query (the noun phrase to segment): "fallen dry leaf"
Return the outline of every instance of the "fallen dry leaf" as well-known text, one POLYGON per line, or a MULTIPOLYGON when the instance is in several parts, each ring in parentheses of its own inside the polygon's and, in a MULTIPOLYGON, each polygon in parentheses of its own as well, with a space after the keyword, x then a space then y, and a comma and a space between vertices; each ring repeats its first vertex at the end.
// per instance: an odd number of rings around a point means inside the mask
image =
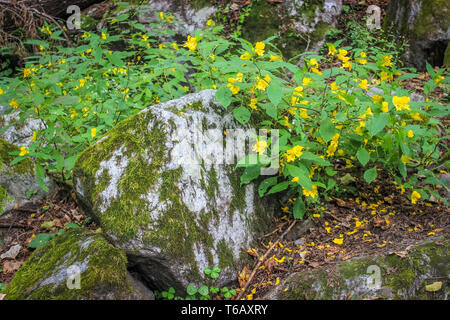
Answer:
POLYGON ((238 279, 240 287, 244 287, 249 277, 248 269, 247 266, 244 266, 241 272, 238 273, 238 279))
POLYGON ((14 272, 18 270, 23 263, 23 261, 6 261, 3 265, 3 272, 6 273, 14 272))

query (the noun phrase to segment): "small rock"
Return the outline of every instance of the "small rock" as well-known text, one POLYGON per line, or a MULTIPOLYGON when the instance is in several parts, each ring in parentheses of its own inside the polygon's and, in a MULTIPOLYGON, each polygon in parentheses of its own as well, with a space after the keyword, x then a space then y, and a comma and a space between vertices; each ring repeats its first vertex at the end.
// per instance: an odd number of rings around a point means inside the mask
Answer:
POLYGON ((20 252, 21 248, 22 248, 21 245, 14 245, 5 253, 0 256, 1 259, 15 259, 20 252))
POLYGON ((314 224, 311 220, 306 220, 299 223, 297 223, 288 234, 286 234, 285 238, 287 241, 291 241, 296 240, 294 243, 297 245, 297 240, 303 236, 305 235, 314 224))

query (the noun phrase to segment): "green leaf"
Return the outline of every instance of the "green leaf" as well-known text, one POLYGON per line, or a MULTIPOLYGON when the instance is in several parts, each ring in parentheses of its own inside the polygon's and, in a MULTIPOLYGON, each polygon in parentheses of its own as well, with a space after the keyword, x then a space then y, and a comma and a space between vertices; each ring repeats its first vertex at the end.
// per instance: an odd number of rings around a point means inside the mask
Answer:
POLYGON ((332 138, 333 136, 336 132, 336 130, 332 121, 328 118, 326 118, 326 119, 322 121, 321 126, 320 124, 319 132, 323 140, 324 140, 327 142, 329 142, 332 138))
POLYGON ((273 194, 279 192, 280 192, 287 189, 290 183, 289 181, 285 181, 278 184, 271 188, 267 194, 268 195, 273 194))
POLYGON ((77 96, 64 95, 53 100, 53 104, 57 104, 70 105, 76 104, 81 99, 77 96))
POLYGON ((66 227, 74 229, 80 229, 80 226, 75 223, 72 222, 70 223, 65 224, 65 228, 66 227))
POLYGON ((332 177, 333 176, 337 174, 337 171, 333 170, 331 167, 327 167, 326 166, 325 171, 327 174, 327 175, 332 177))
POLYGON ((243 125, 245 125, 249 120, 251 116, 251 113, 247 108, 243 107, 238 107, 233 110, 234 117, 235 117, 237 121, 243 125))
POLYGON ((374 136, 384 129, 387 124, 388 124, 389 118, 389 113, 382 113, 377 116, 369 121, 368 126, 368 130, 371 135, 374 136))
POLYGON ((295 219, 302 219, 304 216, 306 207, 302 199, 301 200, 301 195, 299 195, 293 207, 293 215, 295 219))
POLYGON ((356 155, 357 158, 362 165, 362 166, 366 166, 366 165, 370 160, 370 155, 366 149, 364 148, 360 148, 362 149, 359 149, 356 155))
POLYGON ((258 192, 261 198, 267 192, 268 188, 276 184, 277 182, 277 177, 271 177, 266 179, 261 182, 258 188, 258 192))
POLYGON ((286 167, 290 175, 294 177, 299 177, 299 179, 298 183, 308 190, 312 190, 312 182, 309 177, 309 172, 303 165, 299 164, 299 166, 291 165, 288 164, 286 167))
POLYGON ((240 178, 240 184, 242 187, 242 185, 250 183, 250 182, 259 177, 260 173, 260 167, 259 165, 256 165, 252 166, 246 167, 243 173, 240 178))
POLYGON ((303 160, 309 160, 316 164, 320 165, 321 166, 329 166, 332 164, 328 161, 323 159, 317 155, 313 153, 308 151, 304 151, 300 158, 303 160))
POLYGON ((216 92, 215 97, 218 103, 219 102, 225 109, 231 104, 232 98, 232 94, 230 90, 226 87, 220 87, 216 92))
POLYGON ((205 296, 209 294, 209 290, 208 286, 202 285, 204 286, 202 286, 198 289, 198 293, 203 296, 205 296))
POLYGON ((273 81, 272 81, 267 89, 267 93, 270 101, 272 102, 274 106, 277 106, 281 101, 283 95, 282 94, 282 87, 277 83, 273 81))
POLYGON ((192 296, 196 294, 197 292, 197 291, 196 287, 192 285, 188 285, 186 289, 188 295, 192 296))
POLYGON ((364 176, 365 181, 369 184, 375 180, 377 176, 377 168, 375 167, 372 168, 365 171, 363 176, 364 176))
POLYGON ((41 233, 42 234, 38 234, 33 238, 28 246, 29 248, 36 249, 44 245, 56 236, 55 234, 51 234, 41 233))

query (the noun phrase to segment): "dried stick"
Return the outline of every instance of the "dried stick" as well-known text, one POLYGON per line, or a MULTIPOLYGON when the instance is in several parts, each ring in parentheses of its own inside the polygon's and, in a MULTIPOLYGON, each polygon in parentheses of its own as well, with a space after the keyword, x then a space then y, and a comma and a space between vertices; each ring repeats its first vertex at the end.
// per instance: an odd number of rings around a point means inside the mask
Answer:
POLYGON ((258 269, 265 260, 274 247, 278 245, 279 242, 281 242, 285 235, 293 228, 297 221, 295 219, 282 235, 278 238, 276 242, 272 244, 268 250, 266 252, 259 260, 257 264, 250 275, 250 276, 245 285, 240 292, 238 296, 235 300, 240 300, 250 284, 254 277, 258 269))

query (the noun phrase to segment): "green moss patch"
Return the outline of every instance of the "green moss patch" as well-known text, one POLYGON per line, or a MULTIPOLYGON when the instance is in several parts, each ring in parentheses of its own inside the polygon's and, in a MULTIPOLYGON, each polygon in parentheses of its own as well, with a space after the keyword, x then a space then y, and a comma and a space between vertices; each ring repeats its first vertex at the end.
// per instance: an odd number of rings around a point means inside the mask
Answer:
POLYGON ((126 279, 127 258, 123 252, 107 243, 101 235, 82 230, 70 230, 56 237, 47 244, 35 251, 19 270, 5 291, 6 299, 12 300, 21 299, 64 299, 97 299, 107 294, 116 299, 124 298, 131 293, 131 289, 126 279), (69 289, 67 285, 68 274, 66 270, 72 266, 78 266, 82 271, 80 275, 80 289, 69 289))

